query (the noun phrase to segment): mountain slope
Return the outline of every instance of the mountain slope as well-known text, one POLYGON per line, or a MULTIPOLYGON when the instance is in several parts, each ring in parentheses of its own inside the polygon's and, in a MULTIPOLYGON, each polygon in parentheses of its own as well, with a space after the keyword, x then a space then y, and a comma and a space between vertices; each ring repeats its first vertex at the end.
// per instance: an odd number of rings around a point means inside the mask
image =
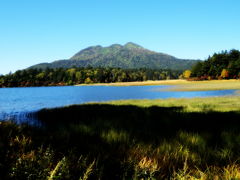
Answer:
POLYGON ((114 44, 108 47, 96 46, 92 46, 82 50, 75 54, 74 56, 67 60, 61 60, 55 61, 51 63, 41 63, 29 68, 61 68, 59 67, 68 68, 73 66, 80 67, 84 67, 88 66, 97 67, 108 67, 131 68, 143 68, 162 69, 183 70, 191 68, 197 61, 193 60, 189 60, 179 59, 169 55, 148 50, 136 44, 132 43, 128 43, 123 46, 118 44, 114 44))

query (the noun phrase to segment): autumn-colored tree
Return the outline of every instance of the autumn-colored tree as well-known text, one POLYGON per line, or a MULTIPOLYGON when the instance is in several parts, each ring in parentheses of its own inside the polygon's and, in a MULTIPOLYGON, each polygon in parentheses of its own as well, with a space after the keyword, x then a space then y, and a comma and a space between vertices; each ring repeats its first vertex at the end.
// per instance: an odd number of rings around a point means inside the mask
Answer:
POLYGON ((183 78, 187 79, 190 78, 191 74, 191 71, 189 70, 185 70, 183 73, 183 78))
POLYGON ((223 78, 224 79, 229 77, 229 72, 225 69, 223 69, 221 73, 221 78, 223 78))
POLYGON ((93 83, 93 81, 88 77, 85 79, 85 83, 88 84, 93 83))

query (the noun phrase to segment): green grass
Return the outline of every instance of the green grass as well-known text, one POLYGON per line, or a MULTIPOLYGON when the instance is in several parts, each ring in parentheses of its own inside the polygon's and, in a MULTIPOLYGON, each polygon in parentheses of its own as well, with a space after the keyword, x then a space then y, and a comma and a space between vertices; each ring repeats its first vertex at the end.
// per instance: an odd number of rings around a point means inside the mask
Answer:
POLYGON ((240 111, 240 97, 238 96, 227 96, 225 97, 221 97, 201 98, 176 98, 178 99, 173 98, 162 100, 159 99, 155 100, 150 100, 146 99, 142 100, 125 100, 111 101, 103 104, 118 105, 131 105, 141 107, 149 107, 153 106, 166 107, 183 107, 185 112, 199 112, 214 111, 223 112, 236 111, 240 111))
POLYGON ((98 104, 85 104, 53 109, 46 109, 37 113, 37 117, 45 125, 41 127, 34 127, 26 125, 18 125, 8 122, 0 123, 0 173, 2 179, 50 179, 93 180, 97 179, 110 180, 175 179, 240 179, 240 104, 240 97, 208 98, 180 99, 154 100, 137 100, 115 101, 98 104))
POLYGON ((240 88, 240 80, 237 80, 233 79, 231 80, 217 80, 199 81, 188 81, 188 83, 181 82, 177 83, 176 84, 175 86, 165 89, 161 89, 158 91, 201 91, 218 90, 234 89, 239 90, 240 88))

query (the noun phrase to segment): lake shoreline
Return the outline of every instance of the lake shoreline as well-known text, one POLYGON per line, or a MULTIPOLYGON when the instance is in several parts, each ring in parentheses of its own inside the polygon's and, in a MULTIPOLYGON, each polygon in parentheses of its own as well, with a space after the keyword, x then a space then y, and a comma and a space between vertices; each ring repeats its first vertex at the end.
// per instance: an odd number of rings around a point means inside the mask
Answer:
POLYGON ((199 91, 218 90, 229 90, 231 89, 236 90, 240 89, 240 80, 233 79, 227 80, 215 80, 195 81, 191 81, 179 79, 175 80, 162 80, 152 81, 126 82, 108 83, 104 83, 84 84, 79 84, 74 86, 140 86, 159 85, 167 85, 172 86, 172 87, 161 89, 158 90, 161 91, 199 91))
MULTIPOLYGON (((18 88, 0 89, 0 102, 1 109, 0 113, 6 113, 7 115, 18 114, 22 112, 31 111, 36 111, 45 108, 49 108, 60 107, 73 104, 81 104, 91 102, 103 102, 115 100, 132 99, 156 99, 179 98, 188 98, 201 97, 218 96, 235 95, 235 90, 213 91, 205 92, 207 91, 192 92, 188 91, 184 92, 173 92, 166 90, 172 86, 162 85, 155 86, 147 85, 145 86, 82 86, 49 87, 31 88, 18 88)), ((175 81, 171 81, 172 84, 175 81)), ((188 83, 187 81, 184 82, 188 83)))
POLYGON ((175 85, 189 82, 187 80, 173 79, 171 80, 157 80, 153 81, 155 80, 142 81, 126 82, 121 82, 105 83, 100 83, 84 84, 78 84, 74 86, 138 86, 155 85, 175 85))
POLYGON ((240 90, 240 81, 239 79, 219 80, 213 80, 193 81, 181 79, 172 79, 170 80, 152 80, 144 81, 124 82, 103 83, 97 83, 81 84, 69 85, 59 84, 44 86, 28 86, 8 87, 0 87, 0 89, 11 88, 25 88, 30 87, 28 88, 39 87, 57 87, 76 86, 120 86, 118 87, 125 86, 150 86, 165 85, 172 86, 167 88, 161 89, 158 90, 161 91, 199 91, 220 90, 240 90))

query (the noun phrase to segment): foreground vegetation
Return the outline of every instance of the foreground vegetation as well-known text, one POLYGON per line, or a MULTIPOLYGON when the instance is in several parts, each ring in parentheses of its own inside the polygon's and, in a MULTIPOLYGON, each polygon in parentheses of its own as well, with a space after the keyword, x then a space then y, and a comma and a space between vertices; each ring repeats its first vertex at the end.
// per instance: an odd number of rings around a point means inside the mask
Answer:
POLYGON ((58 179, 84 180, 91 179, 123 179, 127 180, 154 179, 240 179, 240 121, 240 97, 224 97, 219 98, 176 99, 160 100, 136 100, 116 101, 100 104, 94 104, 76 105, 62 108, 42 110, 35 115, 43 126, 17 125, 13 123, 3 122, 0 125, 0 169, 1 179, 58 179))

